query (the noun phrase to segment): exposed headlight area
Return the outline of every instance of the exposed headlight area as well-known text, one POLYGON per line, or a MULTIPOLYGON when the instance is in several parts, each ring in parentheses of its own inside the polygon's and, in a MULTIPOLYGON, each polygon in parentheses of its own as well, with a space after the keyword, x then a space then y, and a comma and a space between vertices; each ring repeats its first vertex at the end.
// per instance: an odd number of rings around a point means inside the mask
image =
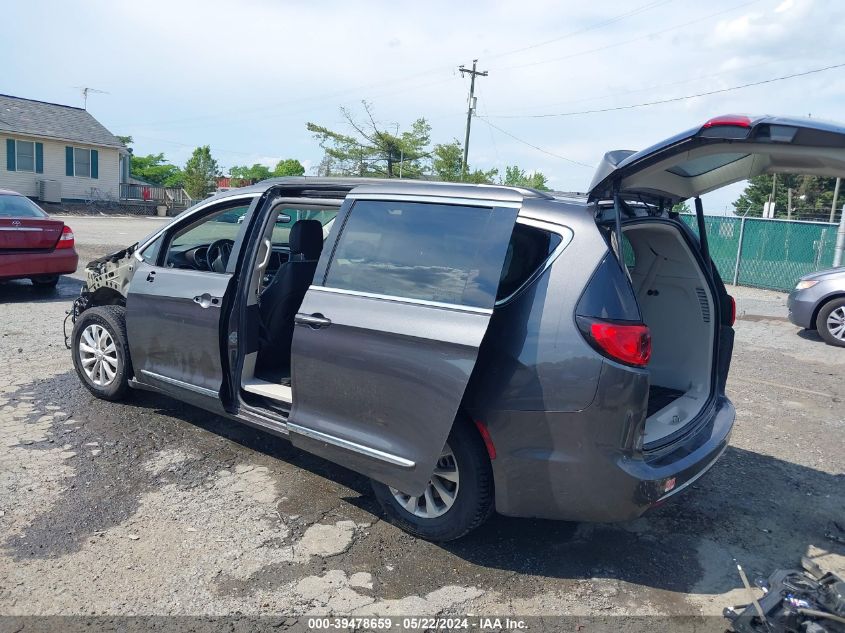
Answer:
POLYGON ((817 284, 819 280, 803 280, 798 282, 795 289, 798 290, 805 290, 811 288, 817 284))

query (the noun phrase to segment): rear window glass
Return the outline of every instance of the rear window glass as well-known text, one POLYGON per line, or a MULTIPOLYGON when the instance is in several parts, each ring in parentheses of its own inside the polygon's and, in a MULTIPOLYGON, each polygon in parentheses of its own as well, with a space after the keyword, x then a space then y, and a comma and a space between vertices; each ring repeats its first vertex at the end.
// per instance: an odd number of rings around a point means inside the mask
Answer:
POLYGON ((577 306, 576 315, 610 320, 629 321, 641 321, 640 311, 629 280, 620 266, 615 254, 611 252, 606 255, 594 273, 577 306))
POLYGON ((431 203, 360 201, 355 203, 346 221, 326 277, 326 286, 343 289, 420 300, 480 307, 492 307, 501 274, 505 239, 493 236, 504 227, 491 208, 431 203))
POLYGON ((516 223, 510 240, 501 275, 497 296, 497 300, 503 300, 514 294, 543 264, 562 240, 560 235, 522 224, 516 223))
POLYGON ((46 213, 30 200, 24 196, 0 194, 0 217, 35 217, 39 218, 48 217, 46 213))

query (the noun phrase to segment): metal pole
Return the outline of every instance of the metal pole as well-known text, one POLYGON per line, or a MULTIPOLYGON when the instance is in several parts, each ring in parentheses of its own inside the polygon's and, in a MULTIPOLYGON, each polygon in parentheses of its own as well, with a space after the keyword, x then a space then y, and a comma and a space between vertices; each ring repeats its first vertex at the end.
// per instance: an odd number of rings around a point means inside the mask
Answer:
POLYGON ((841 178, 837 178, 835 184, 830 216, 830 222, 833 223, 835 222, 836 207, 839 195, 840 190, 841 178))
POLYGON ((746 221, 746 217, 742 217, 740 225, 740 228, 736 258, 733 277, 733 284, 735 287, 738 283, 739 272, 740 266, 742 249, 744 238, 744 230, 746 221))
POLYGON ((790 186, 788 189, 788 195, 787 216, 787 220, 792 220, 793 200, 793 196, 792 194, 793 190, 790 186))
POLYGON ((403 175, 404 150, 403 148, 400 152, 400 163, 399 174, 399 178, 402 179, 403 175))
POLYGON ((474 89, 476 76, 487 76, 489 71, 476 71, 478 59, 475 59, 471 70, 464 67, 463 65, 459 67, 459 71, 463 77, 464 73, 470 73, 471 79, 468 106, 466 128, 463 158, 461 169, 461 178, 463 179, 467 172, 468 160, 468 153, 470 137, 471 123, 474 110, 474 89))
POLYGON ((834 252, 833 267, 838 267, 842 265, 843 255, 843 251, 845 251, 845 205, 843 205, 837 235, 836 243, 834 252))

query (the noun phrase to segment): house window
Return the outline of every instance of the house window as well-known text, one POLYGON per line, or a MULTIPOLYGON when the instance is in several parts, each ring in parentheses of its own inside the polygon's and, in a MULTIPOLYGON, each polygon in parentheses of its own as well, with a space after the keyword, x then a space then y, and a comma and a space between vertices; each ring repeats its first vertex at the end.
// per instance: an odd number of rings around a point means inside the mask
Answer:
POLYGON ((23 141, 17 140, 15 144, 16 146, 16 169, 19 171, 24 171, 35 172, 35 143, 30 141, 23 141))
POLYGON ((91 151, 88 149, 78 148, 74 148, 73 152, 74 158, 74 175, 78 177, 82 177, 91 178, 91 151))

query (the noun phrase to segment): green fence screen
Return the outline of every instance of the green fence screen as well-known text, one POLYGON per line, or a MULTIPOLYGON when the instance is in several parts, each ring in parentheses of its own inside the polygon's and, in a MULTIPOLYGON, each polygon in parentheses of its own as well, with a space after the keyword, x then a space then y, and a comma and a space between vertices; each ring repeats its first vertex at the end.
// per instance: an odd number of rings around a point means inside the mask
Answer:
MULTIPOLYGON (((829 223, 712 216, 706 216, 705 220, 711 256, 725 282, 756 287, 786 291, 791 290, 802 275, 832 266, 837 229, 837 225, 829 223)), ((697 233, 697 223, 694 215, 685 214, 680 217, 697 233)))

